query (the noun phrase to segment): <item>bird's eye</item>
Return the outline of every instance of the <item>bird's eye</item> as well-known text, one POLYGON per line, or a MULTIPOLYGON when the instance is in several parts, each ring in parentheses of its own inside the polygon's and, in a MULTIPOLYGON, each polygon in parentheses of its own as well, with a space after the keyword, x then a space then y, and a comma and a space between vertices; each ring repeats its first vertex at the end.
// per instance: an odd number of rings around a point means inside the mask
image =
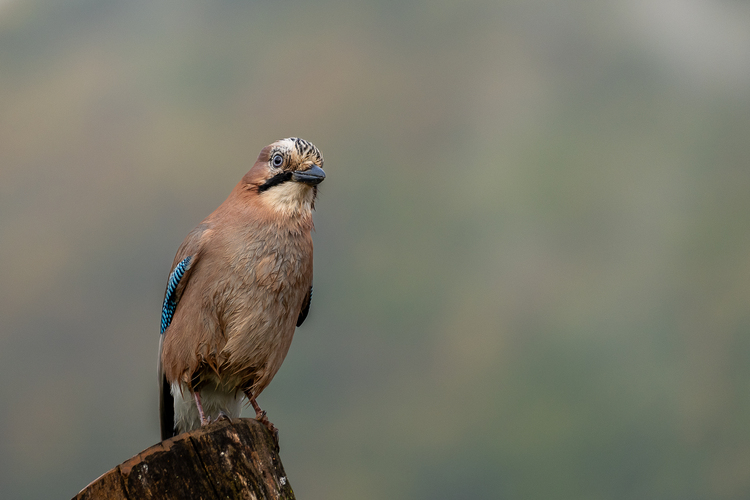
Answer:
POLYGON ((272 161, 272 165, 277 168, 281 167, 283 163, 284 160, 282 156, 283 155, 277 154, 273 156, 272 161))

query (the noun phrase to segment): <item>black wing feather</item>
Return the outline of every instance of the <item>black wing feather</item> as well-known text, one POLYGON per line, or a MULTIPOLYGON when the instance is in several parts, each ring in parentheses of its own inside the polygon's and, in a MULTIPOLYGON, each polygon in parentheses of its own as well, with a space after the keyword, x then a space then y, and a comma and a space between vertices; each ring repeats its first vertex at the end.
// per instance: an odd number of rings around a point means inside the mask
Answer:
POLYGON ((312 284, 303 302, 301 310, 299 314, 298 319, 296 325, 298 327, 302 325, 308 315, 310 309, 312 294, 312 284))

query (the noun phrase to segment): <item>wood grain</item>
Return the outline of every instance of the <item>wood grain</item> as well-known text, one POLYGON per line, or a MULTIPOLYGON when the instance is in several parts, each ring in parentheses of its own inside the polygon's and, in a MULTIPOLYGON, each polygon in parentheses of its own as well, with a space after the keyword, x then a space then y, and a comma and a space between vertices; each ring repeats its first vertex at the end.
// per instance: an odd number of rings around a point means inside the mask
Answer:
POLYGON ((263 425, 253 419, 236 419, 216 422, 189 433, 184 433, 149 448, 106 473, 89 485, 76 496, 74 500, 192 499, 254 499, 258 500, 295 499, 294 494, 285 473, 272 437, 263 425))

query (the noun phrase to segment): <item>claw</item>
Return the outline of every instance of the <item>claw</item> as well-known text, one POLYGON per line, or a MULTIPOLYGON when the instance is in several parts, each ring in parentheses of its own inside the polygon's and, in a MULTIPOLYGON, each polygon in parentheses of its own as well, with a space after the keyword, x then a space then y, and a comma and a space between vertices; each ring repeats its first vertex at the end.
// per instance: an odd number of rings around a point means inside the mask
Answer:
POLYGON ((271 424, 270 430, 275 444, 275 449, 276 453, 280 453, 279 436, 279 432, 277 428, 276 428, 271 424))

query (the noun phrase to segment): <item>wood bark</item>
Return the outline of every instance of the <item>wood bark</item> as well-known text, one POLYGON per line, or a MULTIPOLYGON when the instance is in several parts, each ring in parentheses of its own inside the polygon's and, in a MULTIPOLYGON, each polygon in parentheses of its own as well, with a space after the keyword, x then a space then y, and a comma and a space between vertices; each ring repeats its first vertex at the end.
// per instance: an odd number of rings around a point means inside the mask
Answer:
POLYGON ((197 499, 252 499, 259 500, 294 499, 293 491, 287 479, 273 439, 265 427, 253 418, 218 421, 188 433, 184 433, 148 448, 134 457, 104 474, 81 491, 73 500, 197 499))

